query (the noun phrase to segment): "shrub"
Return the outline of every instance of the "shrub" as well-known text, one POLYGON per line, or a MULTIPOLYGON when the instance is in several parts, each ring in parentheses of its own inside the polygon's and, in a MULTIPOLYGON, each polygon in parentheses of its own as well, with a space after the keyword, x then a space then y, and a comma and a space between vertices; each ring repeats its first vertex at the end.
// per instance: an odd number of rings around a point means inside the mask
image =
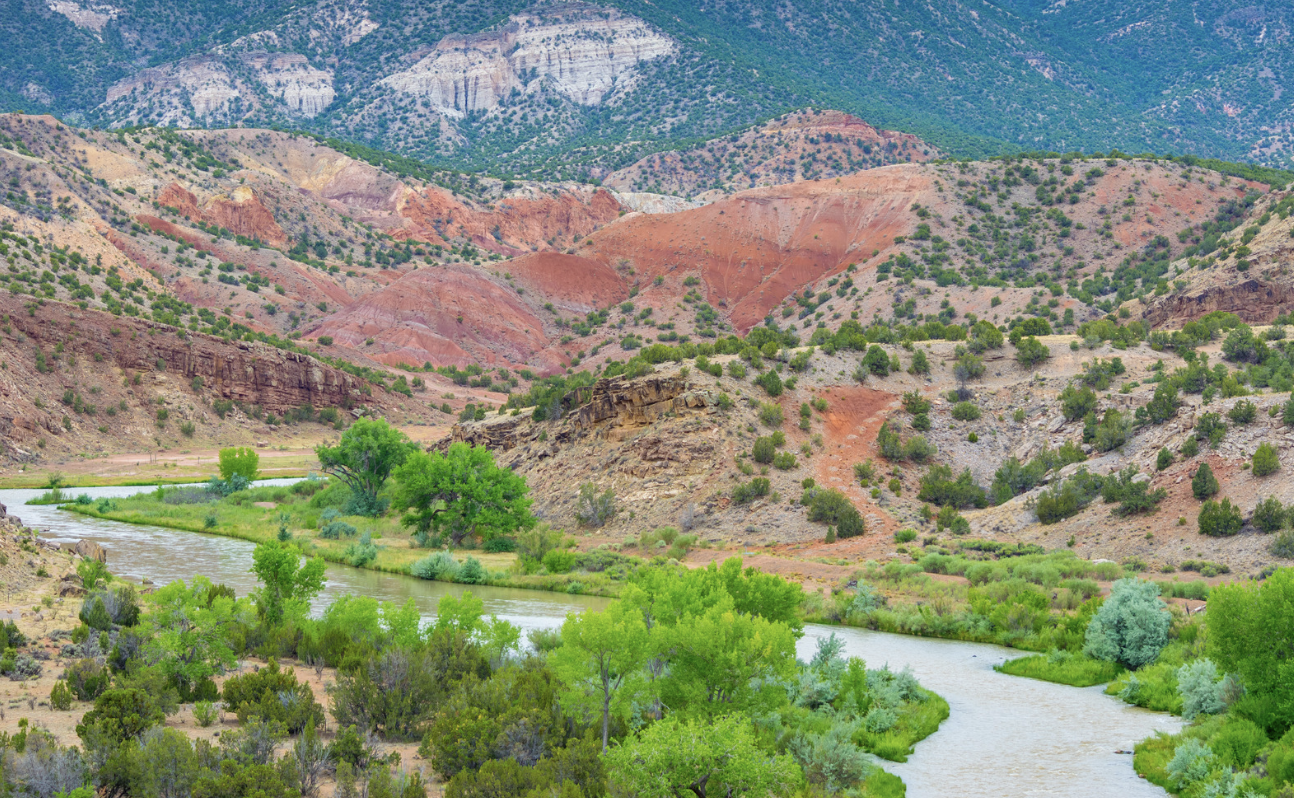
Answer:
POLYGON ((289 733, 295 734, 301 731, 312 718, 318 726, 324 722, 324 710, 316 701, 308 684, 298 682, 293 669, 281 669, 276 661, 271 659, 268 665, 254 672, 228 678, 222 688, 225 705, 238 716, 240 723, 246 724, 252 718, 282 723, 289 733))
POLYGON ((1216 495, 1219 491, 1220 487, 1207 462, 1201 463, 1192 479, 1191 485, 1193 494, 1197 500, 1203 501, 1216 495))
POLYGON ((798 467, 798 462, 796 457, 791 452, 779 452, 774 457, 772 463, 774 467, 780 470, 790 470, 798 467))
POLYGON ((752 458, 758 463, 768 464, 772 462, 776 452, 776 448, 771 437, 760 437, 755 440, 752 450, 752 458))
POLYGON ((754 381, 761 386, 770 397, 779 397, 783 392, 784 387, 781 378, 775 370, 770 369, 760 375, 754 381))
POLYGON ((766 426, 774 428, 781 427, 784 421, 783 412, 781 406, 775 403, 760 403, 759 410, 759 420, 766 426))
POLYGON ((735 504, 742 505, 747 504, 758 498, 768 495, 770 488, 770 483, 767 478, 757 477, 748 482, 737 485, 732 492, 732 499, 735 504))
POLYGON ((52 687, 49 700, 50 706, 54 709, 62 711, 66 711, 71 709, 73 701, 72 693, 65 681, 59 680, 52 687))
POLYGON ((219 710, 216 704, 211 701, 200 701, 195 703, 193 710, 193 714, 195 721, 199 727, 204 728, 210 727, 216 720, 219 715, 219 710))
POLYGON ((1286 510, 1278 498, 1274 496, 1269 496, 1256 504, 1251 520, 1255 527, 1264 533, 1271 533, 1280 529, 1285 523, 1287 515, 1286 510))
POLYGON ((1155 584, 1132 578, 1117 580, 1112 587, 1111 595, 1101 606, 1087 626, 1083 652, 1092 658, 1115 662, 1129 669, 1136 669, 1154 661, 1167 643, 1171 618, 1155 584))
POLYGON ((1216 666, 1210 659, 1204 658, 1181 666, 1177 671, 1178 690, 1182 697, 1182 717, 1188 722, 1194 720, 1199 714, 1217 714, 1225 708, 1223 697, 1223 683, 1219 678, 1216 666))
POLYGON ((1286 559, 1294 559, 1294 530, 1285 530, 1275 537, 1269 547, 1270 553, 1276 557, 1286 559))
POLYGON ((1196 438, 1192 436, 1187 438, 1183 443, 1180 449, 1182 456, 1186 458, 1190 458, 1195 457, 1198 453, 1198 442, 1196 438))
POLYGON ((1033 368, 1050 357, 1049 349, 1034 337, 1030 336, 1021 339, 1017 345, 1016 359, 1019 364, 1026 368, 1033 368))
POLYGON ((1254 403, 1246 400, 1242 400, 1235 405, 1227 414, 1228 418, 1235 423, 1240 424, 1251 424, 1256 418, 1257 409, 1254 403))
POLYGON ((1216 537, 1233 536, 1239 532, 1243 524, 1243 520, 1239 508, 1233 506, 1227 497, 1220 502, 1210 500, 1203 503, 1198 518, 1199 533, 1207 536, 1216 537))
POLYGON ((918 499, 940 506, 969 507, 987 507, 988 499, 984 489, 975 483, 970 471, 966 469, 954 480, 950 466, 939 464, 931 467, 921 479, 918 499))
POLYGON ((449 552, 442 551, 428 556, 412 564, 410 570, 413 575, 423 579, 443 581, 455 581, 460 567, 456 559, 449 552))
POLYGON ((811 489, 808 503, 809 511, 809 520, 834 526, 839 539, 845 539, 865 534, 865 524, 860 514, 847 497, 836 489, 811 489))
POLYGON ((901 543, 909 543, 916 539, 917 535, 916 531, 910 528, 897 530, 894 537, 896 542, 901 543))
POLYGON ((888 376, 890 369, 890 358, 883 348, 878 345, 872 345, 868 350, 862 361, 862 365, 871 373, 879 377, 884 377, 888 376))
POLYGON ((348 523, 340 521, 330 521, 321 528, 318 536, 323 539, 334 540, 340 539, 344 537, 353 537, 358 534, 358 530, 352 525, 348 523))
POLYGON ((930 372, 930 365, 928 357, 923 350, 919 349, 914 353, 913 358, 908 370, 909 373, 915 376, 920 375, 928 375, 930 372))
POLYGON ((1195 430, 1197 439, 1208 440, 1211 447, 1216 449, 1228 430, 1219 413, 1202 413, 1197 422, 1195 430))
POLYGON ((1132 420, 1116 409, 1110 408, 1105 413, 1099 425, 1095 426, 1092 444, 1097 451, 1105 452, 1121 447, 1130 439, 1132 430, 1132 420))
POLYGON ((578 557, 576 553, 568 550, 554 549, 546 553, 542 559, 542 563, 549 573, 556 574, 563 574, 569 572, 575 567, 578 557))
POLYGON ((1176 746, 1173 756, 1166 766, 1166 771, 1171 782, 1180 789, 1207 777, 1212 770, 1214 757, 1213 751, 1197 738, 1191 737, 1176 746))
POLYGON ((474 557, 468 556, 460 568, 454 581, 465 584, 483 584, 487 581, 488 577, 487 573, 483 565, 474 557))
POLYGON ((1165 447, 1161 447, 1156 458, 1156 467, 1158 471, 1163 471, 1172 464, 1174 459, 1172 453, 1165 447))
POLYGON ((977 355, 967 353, 958 357, 953 368, 954 378, 963 383, 983 376, 986 370, 982 358, 977 355))
POLYGON ((1258 446, 1252 459, 1252 471, 1254 476, 1261 477, 1274 473, 1279 469, 1280 465, 1277 449, 1271 443, 1265 442, 1258 446))
POLYGON ((61 677, 78 701, 93 701, 106 690, 111 682, 111 673, 109 669, 92 659, 85 658, 75 661, 68 665, 61 677))
POLYGON ((931 402, 925 399, 916 391, 906 392, 902 395, 902 402, 905 411, 913 415, 927 414, 931 408, 931 402))
POLYGON ((952 407, 951 414, 954 419, 961 421, 973 421, 981 418, 981 411, 976 405, 970 402, 959 402, 952 407))
POLYGON ((1060 395, 1062 414, 1067 421, 1073 421, 1083 418, 1088 414, 1097 411, 1098 399, 1096 393, 1087 387, 1080 387, 1070 382, 1062 391, 1060 395))
POLYGON ((609 488, 599 494, 596 485, 589 482, 581 485, 580 492, 576 502, 575 515, 578 522, 585 526, 597 528, 603 526, 614 517, 617 511, 615 504, 616 497, 613 489, 609 488))

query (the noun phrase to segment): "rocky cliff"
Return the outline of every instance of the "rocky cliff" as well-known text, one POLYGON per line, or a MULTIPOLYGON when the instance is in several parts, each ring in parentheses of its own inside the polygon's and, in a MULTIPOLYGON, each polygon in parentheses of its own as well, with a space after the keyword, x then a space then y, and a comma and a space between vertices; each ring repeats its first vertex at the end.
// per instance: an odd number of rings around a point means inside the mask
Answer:
POLYGON ((614 91, 625 92, 632 84, 639 64, 675 53, 675 42, 640 20, 611 9, 577 3, 548 7, 541 13, 516 14, 492 31, 470 36, 452 35, 440 41, 430 53, 408 69, 387 76, 379 85, 423 100, 440 113, 454 118, 495 109, 509 94, 535 91, 545 84, 579 105, 598 105, 614 91))

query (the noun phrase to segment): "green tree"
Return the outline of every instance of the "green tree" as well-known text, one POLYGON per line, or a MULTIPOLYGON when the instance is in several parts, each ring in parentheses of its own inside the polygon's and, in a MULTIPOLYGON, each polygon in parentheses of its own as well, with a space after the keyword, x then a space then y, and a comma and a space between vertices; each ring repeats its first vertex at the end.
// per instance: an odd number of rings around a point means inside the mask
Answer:
POLYGON ((1173 462, 1174 458, 1172 452, 1165 447, 1161 447, 1157 455, 1156 462, 1156 467, 1158 471, 1162 471, 1169 467, 1173 462))
POLYGON ((1136 411, 1135 415, 1139 423, 1163 424, 1175 416, 1180 405, 1177 389, 1171 382, 1164 381, 1157 386, 1153 397, 1148 404, 1136 411))
POLYGON ((1066 420, 1073 421, 1080 419, 1097 409, 1098 401, 1097 395, 1090 388, 1078 386, 1071 382, 1061 391, 1060 396, 1062 407, 1062 412, 1066 420))
POLYGON ((1203 501, 1216 495, 1221 487, 1207 462, 1202 462, 1192 479, 1191 485, 1193 494, 1197 500, 1203 501))
POLYGON ((1280 467, 1279 455, 1276 448, 1271 443, 1265 442, 1258 446, 1252 460, 1252 472, 1255 476, 1262 477, 1276 472, 1280 467))
POLYGON ((739 714, 717 718, 712 721, 682 721, 672 718, 654 723, 606 753, 605 760, 611 781, 620 791, 643 798, 676 798, 687 793, 703 798, 710 796, 765 798, 791 794, 801 777, 800 770, 790 755, 772 755, 758 747, 749 719, 739 714))
POLYGON ((550 665, 559 678, 573 690, 564 695, 563 703, 574 708, 594 703, 602 719, 602 749, 607 750, 611 714, 626 710, 634 695, 633 686, 639 683, 642 669, 652 655, 651 636, 640 611, 616 601, 601 612, 570 613, 561 629, 562 644, 550 657, 550 665))
POLYGON ((227 482, 236 474, 240 475, 250 482, 255 480, 258 474, 259 457, 254 449, 247 447, 230 447, 221 449, 218 454, 219 468, 221 479, 227 482))
POLYGON ((254 618, 248 601, 235 599, 232 590, 215 586, 204 576, 194 576, 191 587, 178 580, 145 597, 150 608, 141 621, 141 634, 149 660, 156 663, 168 676, 184 702, 214 697, 215 687, 211 677, 234 666, 238 657, 230 642, 253 625, 254 618), (203 695, 204 689, 212 695, 203 695))
POLYGON ((405 462, 407 457, 418 449, 400 431, 390 426, 385 420, 361 418, 345 431, 335 446, 320 445, 315 448, 316 455, 324 471, 335 475, 351 489, 357 514, 376 515, 382 510, 377 495, 393 469, 405 462))
POLYGON ((139 738, 146 730, 162 722, 165 716, 157 701, 145 690, 133 687, 108 689, 96 699, 94 708, 85 714, 76 728, 77 734, 88 745, 115 747, 126 741, 139 738))
POLYGON ((1093 658, 1115 662, 1130 669, 1139 668, 1154 661, 1167 643, 1171 618, 1155 584, 1131 578, 1115 581, 1110 595, 1090 621, 1086 630, 1084 653, 1093 658))
POLYGON ((1206 624, 1209 655, 1220 667, 1223 672, 1239 674, 1251 698, 1247 699, 1278 735, 1294 724, 1294 658, 1288 654, 1294 649, 1294 614, 1289 610, 1294 604, 1294 568, 1281 568, 1263 581, 1247 581, 1215 586, 1210 593, 1206 624))
POLYGON ((394 473, 396 482, 395 507, 406 512, 402 524, 413 529, 420 543, 425 544, 430 536, 448 535, 455 547, 470 536, 479 535, 484 540, 534 526, 534 519, 529 510, 531 504, 525 479, 508 469, 498 467, 488 449, 483 446, 474 447, 457 441, 444 454, 413 452, 394 473))
POLYGON ((878 345, 872 345, 862 360, 862 365, 871 373, 880 377, 884 377, 888 376, 890 369, 890 358, 883 348, 878 345))
POLYGON ((325 561, 317 556, 302 563, 301 552, 293 545, 276 541, 258 544, 253 553, 252 571, 264 586, 256 592, 256 602, 261 615, 270 626, 280 625, 286 618, 304 616, 312 599, 322 591, 324 585, 325 561))

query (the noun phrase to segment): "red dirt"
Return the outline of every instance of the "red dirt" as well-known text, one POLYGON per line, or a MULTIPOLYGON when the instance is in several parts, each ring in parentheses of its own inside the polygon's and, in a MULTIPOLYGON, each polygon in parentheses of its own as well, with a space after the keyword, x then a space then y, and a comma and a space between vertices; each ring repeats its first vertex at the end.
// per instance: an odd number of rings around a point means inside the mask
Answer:
POLYGON ((929 175, 914 167, 897 166, 860 173, 836 180, 806 182, 748 191, 701 208, 668 215, 635 215, 592 236, 593 245, 582 247, 578 253, 593 260, 632 268, 643 285, 659 276, 700 275, 710 304, 729 310, 734 327, 748 331, 793 292, 854 263, 867 261, 874 250, 889 248, 895 236, 914 230, 914 218, 907 209, 915 201, 925 202, 933 187, 929 175))
POLYGON ((310 337, 331 336, 340 345, 352 347, 381 362, 464 366, 474 363, 502 366, 528 365, 551 370, 559 363, 531 361, 548 344, 542 323, 518 297, 466 265, 418 269, 381 290, 373 292, 333 315, 309 332, 310 337), (371 337, 375 343, 370 346, 364 342, 371 337))

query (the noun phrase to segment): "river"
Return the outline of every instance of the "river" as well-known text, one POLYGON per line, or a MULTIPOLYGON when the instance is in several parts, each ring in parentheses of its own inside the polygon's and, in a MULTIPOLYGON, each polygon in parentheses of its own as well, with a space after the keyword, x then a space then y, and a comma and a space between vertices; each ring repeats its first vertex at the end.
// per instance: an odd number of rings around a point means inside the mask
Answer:
MULTIPOLYGON (((1174 732, 1182 726, 1178 718, 1131 707, 1103 694, 1100 687, 1081 689, 1000 674, 992 666, 1021 653, 997 646, 930 639, 810 624, 798 648, 802 659, 811 656, 817 640, 834 632, 845 641, 847 654, 864 658, 870 667, 910 668, 924 686, 943 696, 950 704, 950 717, 934 735, 919 744, 907 763, 882 763, 906 782, 908 798, 983 798, 1045 796, 1064 798, 1165 796, 1166 792, 1136 777, 1128 754, 1116 754, 1157 731, 1174 732)), ((241 596, 257 586, 249 571, 253 545, 242 540, 95 519, 58 510, 53 506, 24 506, 24 502, 42 490, 0 490, 0 502, 45 536, 58 541, 93 540, 108 549, 110 570, 128 579, 162 584, 200 574, 234 587, 241 596)), ((339 595, 358 594, 402 604, 412 596, 423 614, 431 617, 440 596, 465 592, 466 587, 329 564, 327 586, 314 605, 317 612, 339 595)), ((472 592, 483 599, 487 612, 506 619, 525 630, 557 626, 568 613, 604 607, 607 599, 513 589, 473 587, 472 592)), ((109 487, 72 490, 96 498, 123 496, 150 488, 109 487)), ((284 484, 290 479, 260 484, 284 484)))

